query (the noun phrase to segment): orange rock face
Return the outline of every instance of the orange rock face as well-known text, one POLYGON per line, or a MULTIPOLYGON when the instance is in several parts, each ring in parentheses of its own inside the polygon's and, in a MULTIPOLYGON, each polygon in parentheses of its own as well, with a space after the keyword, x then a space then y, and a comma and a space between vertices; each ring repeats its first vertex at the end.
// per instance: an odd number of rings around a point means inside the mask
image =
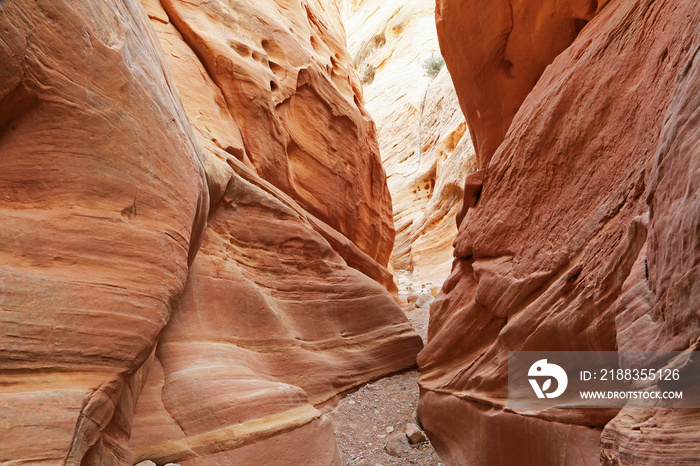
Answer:
POLYGON ((563 3, 551 0, 497 0, 486 2, 475 0, 458 1, 450 0, 437 0, 436 14, 438 33, 442 52, 455 84, 463 111, 467 119, 481 169, 485 167, 503 140, 514 116, 546 67, 571 43, 606 0, 574 0, 563 3))
MULTIPOLYGON (((165 17, 155 15, 154 21, 170 21, 187 45, 198 57, 203 68, 220 91, 225 106, 239 126, 246 156, 261 176, 293 198, 307 211, 344 235, 380 264, 387 265, 393 244, 393 225, 389 192, 379 156, 374 127, 362 104, 362 90, 347 54, 339 11, 333 2, 305 1, 293 7, 273 0, 252 3, 223 1, 205 2, 187 2, 176 0, 163 0, 161 12, 165 17)), ((240 149, 234 146, 232 153, 240 156, 240 149)))
MULTIPOLYGON (((599 464, 602 457, 607 464, 692 464, 698 456, 697 411, 660 412, 575 410, 528 411, 527 416, 502 409, 507 399, 507 352, 522 350, 606 350, 627 349, 692 350, 700 334, 698 309, 697 176, 697 46, 700 5, 692 2, 618 0, 598 7, 595 17, 537 79, 519 92, 521 104, 508 92, 481 105, 483 86, 476 90, 466 78, 488 61, 480 58, 493 56, 488 50, 471 50, 461 63, 454 59, 463 52, 456 32, 449 36, 447 26, 468 5, 445 1, 437 21, 446 58, 480 149, 480 163, 486 169, 468 180, 467 198, 455 251, 457 261, 431 311, 428 345, 420 355, 422 398, 418 412, 435 447, 448 464, 599 464), (484 121, 480 130, 474 112, 487 113, 510 108, 515 116, 509 125, 503 113, 484 121), (640 436, 650 425, 660 428, 640 436), (518 447, 504 449, 503 441, 518 447)), ((485 48, 504 28, 486 20, 483 31, 462 27, 469 41, 483 33, 485 48)), ((546 18, 570 17, 568 7, 546 18)), ((487 16, 510 16, 508 7, 487 16)), ((552 44, 561 37, 554 26, 552 44)), ((513 58, 516 81, 519 61, 513 58)), ((544 29, 533 29, 535 39, 544 29)), ((528 61, 530 54, 515 54, 528 61)))
POLYGON ((159 462, 175 461, 181 464, 211 464, 212 460, 230 464, 259 464, 242 462, 238 448, 278 435, 283 443, 287 431, 307 425, 315 434, 291 444, 303 460, 296 464, 330 464, 337 453, 331 426, 317 409, 358 384, 412 366, 421 343, 384 287, 348 266, 314 230, 295 212, 274 196, 275 190, 268 185, 255 186, 233 174, 221 203, 211 218, 204 243, 193 265, 181 302, 159 343, 156 358, 164 372, 151 374, 147 388, 154 386, 153 396, 138 401, 132 444, 137 459, 151 458, 159 462))
POLYGON ((363 109, 361 91, 345 50, 342 27, 335 4, 264 2, 251 6, 228 2, 84 2, 26 2, 18 0, 0 4, 0 203, 4 220, 0 228, 0 334, 0 463, 124 465, 146 458, 188 464, 245 464, 281 461, 291 464, 341 464, 330 424, 320 410, 357 384, 414 366, 421 342, 387 290, 395 286, 386 268, 394 236, 386 179, 378 158, 373 124, 363 109))
POLYGON ((195 8, 186 2, 143 2, 163 45, 173 76, 202 147, 213 202, 203 246, 195 260, 180 304, 157 346, 155 365, 137 407, 131 444, 137 460, 175 461, 181 464, 248 464, 260 461, 270 438, 300 463, 339 464, 340 460, 330 424, 318 409, 363 382, 413 366, 421 342, 385 288, 394 286, 386 266, 393 233, 386 181, 378 159, 373 123, 364 113, 356 77, 350 65, 336 11, 324 11, 322 4, 309 4, 284 12, 274 1, 255 6, 210 2, 195 8), (364 218, 367 212, 376 220, 370 227, 364 218), (233 63, 233 70, 220 67, 219 63, 233 63), (253 23, 241 22, 243 16, 256 18, 253 23))
POLYGON ((187 279, 188 258, 193 259, 204 228, 208 198, 198 147, 162 61, 156 37, 137 5, 120 2, 45 2, 5 1, 0 7, 0 194, 0 289, 0 462, 40 464, 127 464, 132 458, 126 446, 134 404, 142 385, 145 365, 187 279))

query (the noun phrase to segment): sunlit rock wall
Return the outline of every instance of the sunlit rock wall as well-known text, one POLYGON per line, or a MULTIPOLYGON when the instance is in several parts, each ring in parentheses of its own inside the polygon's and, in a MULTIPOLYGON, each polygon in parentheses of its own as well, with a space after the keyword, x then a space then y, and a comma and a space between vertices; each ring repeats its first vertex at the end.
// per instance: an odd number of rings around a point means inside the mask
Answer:
POLYGON ((430 0, 412 0, 407 2, 368 0, 342 0, 341 9, 348 36, 348 47, 363 84, 367 109, 376 122, 380 149, 392 197, 396 230, 396 241, 391 263, 394 269, 410 271, 412 281, 417 286, 441 283, 449 273, 452 261, 452 244, 457 232, 455 218, 460 206, 465 175, 476 169, 474 151, 449 73, 441 64, 434 18, 435 2, 430 0), (432 73, 426 66, 432 60, 436 65, 432 73))
POLYGON ((249 464, 253 461, 293 464, 341 464, 330 425, 320 410, 360 383, 414 366, 421 342, 387 290, 396 290, 387 266, 394 234, 389 194, 378 154, 373 123, 363 108, 361 89, 345 48, 339 12, 334 3, 238 2, 73 2, 6 0, 0 4, 0 205, 4 220, 0 228, 0 381, 0 463, 126 465, 146 458, 183 464, 249 464))

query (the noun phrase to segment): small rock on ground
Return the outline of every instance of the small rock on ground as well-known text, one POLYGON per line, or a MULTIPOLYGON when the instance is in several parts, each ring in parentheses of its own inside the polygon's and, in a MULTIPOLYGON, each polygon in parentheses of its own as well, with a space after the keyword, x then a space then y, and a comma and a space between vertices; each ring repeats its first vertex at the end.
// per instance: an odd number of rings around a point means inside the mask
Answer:
MULTIPOLYGON (((414 371, 375 381, 362 387, 357 391, 348 395, 328 416, 332 420, 337 442, 346 466, 406 466, 410 465, 429 466, 443 466, 429 441, 410 446, 400 457, 394 457, 388 454, 385 448, 388 439, 394 433, 401 433, 405 436, 404 430, 407 423, 418 424, 416 413, 419 391, 417 383, 419 372, 414 371), (394 432, 387 434, 386 427, 394 427, 394 432)), ((414 329, 426 342, 429 309, 415 309, 406 313, 414 329)))
POLYGON ((416 424, 411 422, 412 423, 407 423, 404 429, 405 434, 411 444, 418 444, 427 441, 427 437, 420 427, 416 424))
POLYGON ((397 432, 390 435, 386 442, 385 449, 388 454, 395 457, 399 457, 406 452, 411 448, 407 437, 405 433, 401 432, 397 432))

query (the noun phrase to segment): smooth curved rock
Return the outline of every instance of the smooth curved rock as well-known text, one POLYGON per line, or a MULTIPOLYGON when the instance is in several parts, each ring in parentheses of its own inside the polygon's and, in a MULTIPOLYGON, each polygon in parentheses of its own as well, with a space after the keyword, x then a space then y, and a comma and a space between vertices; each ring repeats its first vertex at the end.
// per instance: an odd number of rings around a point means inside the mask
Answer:
MULTIPOLYGON (((154 366, 136 410, 131 444, 136 458, 184 464, 248 464, 266 459, 275 464, 341 464, 331 425, 319 410, 361 383, 412 367, 422 344, 387 289, 394 285, 387 270, 341 231, 309 211, 303 195, 315 202, 316 194, 283 192, 278 179, 261 169, 251 146, 271 144, 260 129, 288 124, 292 107, 310 124, 287 129, 291 138, 305 138, 306 143, 327 137, 325 126, 340 134, 344 152, 324 151, 314 154, 324 160, 303 161, 296 167, 317 174, 316 188, 339 194, 348 183, 360 187, 362 172, 342 171, 344 180, 327 179, 316 162, 336 166, 346 157, 355 157, 361 166, 377 153, 356 151, 357 144, 373 146, 372 125, 359 104, 347 101, 348 84, 357 79, 354 73, 335 83, 339 70, 351 69, 341 54, 331 71, 326 71, 324 50, 343 43, 332 13, 301 5, 281 15, 282 6, 262 3, 254 15, 267 20, 252 24, 223 21, 212 12, 227 10, 226 2, 211 2, 198 8, 175 2, 148 2, 143 3, 161 40, 177 86, 185 88, 182 100, 201 143, 213 202, 204 243, 193 264, 184 294, 157 347, 154 366), (275 53, 275 63, 291 66, 287 61, 305 57, 300 69, 282 73, 308 82, 296 88, 293 81, 280 82, 280 94, 254 86, 259 98, 249 103, 231 89, 253 84, 208 72, 207 57, 200 62, 200 50, 219 47, 221 39, 281 44, 275 53), (279 21, 304 22, 297 16, 306 14, 324 33, 315 39, 316 49, 297 37, 290 43, 289 33, 274 28, 279 21), (322 111, 323 100, 354 118, 368 132, 361 136, 322 111), (207 42, 199 43, 188 33, 206 23, 207 42), (266 453, 271 444, 289 453, 282 456, 266 453), (258 109, 274 108, 276 112, 251 116, 258 109), (270 29, 261 30, 253 26, 263 24, 270 29), (223 101, 227 108, 216 108, 223 101)), ((260 79, 260 63, 231 49, 220 51, 248 72, 252 78, 260 79)), ((341 215, 347 201, 322 196, 324 202, 335 203, 341 215)), ((238 17, 237 8, 252 8, 236 3, 225 17, 238 17)), ((378 185, 384 172, 373 171, 378 185)), ((373 204, 371 195, 358 202, 373 204)), ((379 245, 387 236, 372 238, 379 245)), ((380 221, 372 228, 383 228, 380 221)))
POLYGON ((291 464, 341 464, 330 424, 319 410, 362 382, 414 366, 421 343, 387 289, 396 288, 386 267, 393 237, 390 200, 376 150, 373 125, 365 112, 344 44, 337 7, 312 2, 241 4, 143 1, 147 11, 131 0, 87 2, 5 0, 0 8, 0 205, 5 220, 0 228, 0 335, 0 463, 127 465, 144 459, 185 464, 250 464, 255 461, 291 464), (262 69, 273 55, 280 77, 262 69), (254 50, 241 47, 255 39, 254 50))
POLYGON ((575 0, 562 3, 554 0, 495 0, 487 2, 476 0, 457 1, 451 0, 437 0, 436 17, 440 47, 455 84, 463 112, 466 117, 477 154, 479 168, 485 168, 503 140, 516 113, 548 65, 571 44, 585 25, 608 0, 575 0))
MULTIPOLYGON (((333 401, 340 394, 362 383, 412 366, 421 343, 385 288, 346 265, 317 232, 268 192, 233 176, 221 205, 212 216, 205 241, 195 261, 181 302, 159 343, 156 356, 164 371, 149 381, 158 385, 161 402, 138 407, 132 444, 138 458, 154 458, 158 461, 177 461, 185 466, 210 458, 231 458, 227 464, 242 464, 236 449, 306 425, 320 422, 316 430, 328 439, 322 443, 324 450, 313 450, 318 439, 303 439, 304 464, 320 457, 334 457, 335 447, 332 430, 316 408, 333 401), (164 438, 160 425, 176 425, 182 430, 164 438)), ((279 464, 291 464, 281 459, 279 464)))
POLYGON ((81 2, 9 0, 0 4, 0 207, 0 380, 0 463, 133 465, 128 445, 132 411, 147 371, 149 358, 185 284, 189 260, 193 260, 205 222, 208 200, 200 153, 164 63, 158 42, 139 4, 129 1, 81 2))
MULTIPOLYGON (((451 464, 478 463, 484 457, 496 464, 511 464, 515 457, 497 455, 504 450, 498 440, 469 444, 461 439, 487 439, 491 428, 508 430, 508 443, 537 446, 527 458, 517 457, 518 464, 537 464, 554 451, 569 464, 597 463, 601 454, 590 448, 578 456, 576 443, 560 443, 559 434, 576 426, 595 427, 594 437, 605 427, 603 451, 611 465, 630 457, 652 464, 682 463, 696 452, 682 449, 698 440, 697 430, 683 429, 683 422, 695 419, 697 413, 673 414, 658 423, 665 430, 636 442, 626 409, 610 424, 616 412, 592 410, 552 410, 509 413, 502 411, 507 399, 507 352, 521 350, 568 351, 631 349, 640 336, 655 349, 689 349, 698 339, 697 291, 692 279, 698 251, 694 162, 698 157, 693 124, 684 122, 698 106, 678 81, 689 73, 688 63, 696 51, 700 6, 693 2, 619 0, 607 3, 531 87, 491 161, 480 152, 483 180, 472 179, 471 207, 463 213, 455 253, 457 261, 431 311, 428 345, 419 357, 422 393, 420 417, 436 449, 451 464), (452 418, 474 419, 453 432, 444 431, 452 418), (521 415, 550 422, 538 423, 537 431, 524 427, 521 415), (663 119, 669 106, 680 112, 663 119), (645 259, 649 265, 649 287, 646 283, 645 259), (670 446, 656 449, 662 438, 670 446), (489 411, 473 410, 475 404, 489 411)), ((445 2, 437 21, 451 21, 464 3, 445 2)), ((457 78, 458 93, 482 97, 457 78)), ((466 60, 460 64, 468 74, 481 63, 466 60)), ((501 100, 507 108, 514 100, 504 91, 501 100)), ((439 28, 444 49, 451 37, 439 28)), ((465 35, 476 38, 475 31, 462 25, 465 35)), ((495 27, 484 31, 487 38, 503 28, 495 27)), ((450 67, 460 66, 445 49, 450 67)), ((489 118, 498 133, 500 118, 489 118)))

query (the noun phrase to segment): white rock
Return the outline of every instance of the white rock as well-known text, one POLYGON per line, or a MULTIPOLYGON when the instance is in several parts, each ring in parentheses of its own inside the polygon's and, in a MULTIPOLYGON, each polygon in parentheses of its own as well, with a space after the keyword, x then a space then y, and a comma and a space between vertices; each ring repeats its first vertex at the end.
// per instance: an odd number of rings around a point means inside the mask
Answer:
POLYGON ((451 79, 445 66, 436 77, 430 76, 424 67, 428 59, 439 52, 435 20, 435 2, 423 0, 340 0, 340 5, 347 36, 348 48, 359 73, 363 77, 365 105, 377 125, 378 140, 392 200, 396 229, 396 238, 392 264, 401 288, 408 277, 421 284, 444 279, 450 273, 453 257, 452 243, 457 233, 455 217, 463 198, 454 188, 463 186, 465 176, 476 168, 475 154, 451 79))
POLYGON ((395 432, 393 431, 395 430, 393 426, 390 426, 386 428, 386 432, 389 433, 395 432))
POLYGON ((426 293, 422 293, 417 299, 415 303, 415 307, 418 308, 426 308, 430 306, 430 305, 434 300, 434 298, 430 295, 426 293))

